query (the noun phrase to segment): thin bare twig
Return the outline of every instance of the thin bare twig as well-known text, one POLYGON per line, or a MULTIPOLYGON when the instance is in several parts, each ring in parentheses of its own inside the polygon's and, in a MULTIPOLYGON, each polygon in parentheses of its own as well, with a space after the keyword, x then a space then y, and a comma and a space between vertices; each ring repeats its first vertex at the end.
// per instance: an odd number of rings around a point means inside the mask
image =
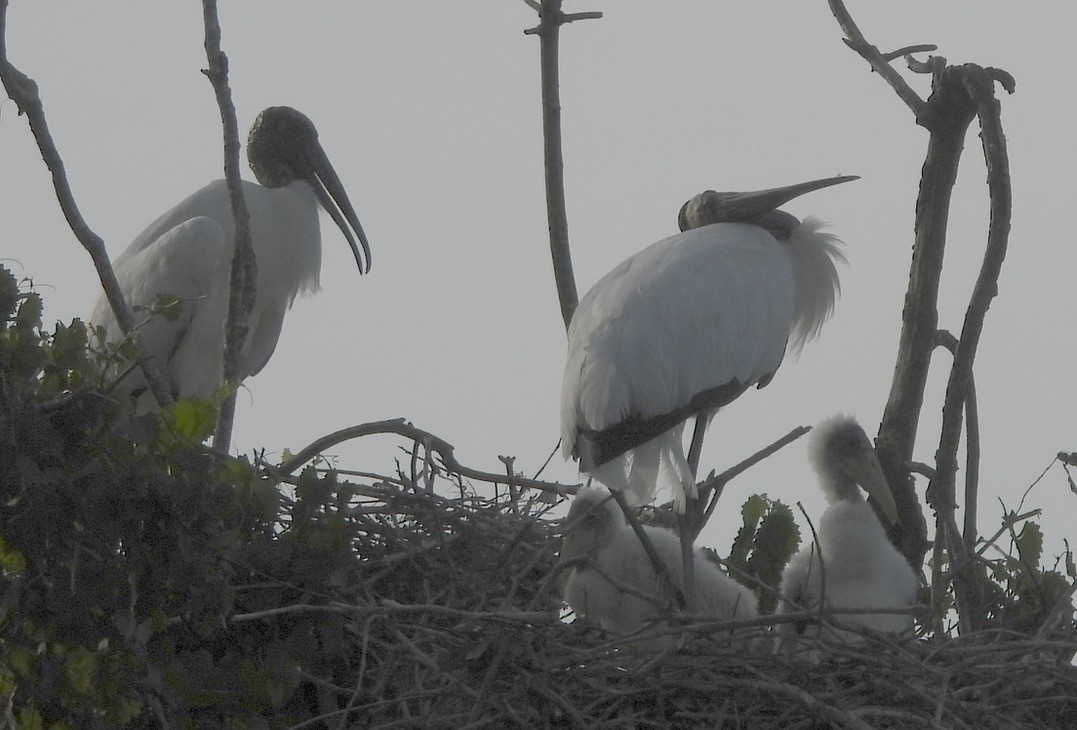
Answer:
POLYGON ((203 0, 205 35, 205 46, 209 68, 204 72, 213 86, 222 121, 225 177, 235 226, 235 242, 231 265, 228 311, 225 327, 225 348, 223 364, 223 379, 228 388, 228 395, 220 407, 213 442, 214 448, 227 452, 230 446, 236 401, 236 394, 240 380, 239 359, 248 331, 247 321, 254 304, 256 293, 256 262, 253 254, 248 211, 242 191, 239 164, 240 143, 235 111, 228 82, 228 58, 221 49, 221 31, 218 17, 216 0, 203 0))
POLYGON ((890 52, 881 54, 882 59, 888 63, 899 58, 909 56, 914 53, 931 52, 937 50, 937 46, 933 44, 917 44, 900 48, 890 52))
POLYGON ((556 617, 551 612, 535 611, 470 611, 434 604, 412 605, 402 604, 384 598, 378 605, 349 604, 337 601, 321 604, 309 604, 305 603, 286 605, 249 613, 232 615, 229 622, 234 624, 254 621, 258 621, 298 614, 312 614, 325 613, 343 615, 357 615, 361 616, 423 614, 434 615, 460 620, 491 620, 506 622, 530 624, 556 621, 556 617))
POLYGON ((564 185, 564 162, 562 153, 558 54, 560 26, 576 20, 600 18, 602 14, 598 12, 566 14, 561 11, 562 0, 524 0, 527 4, 538 12, 540 20, 539 25, 524 32, 538 35, 540 40, 540 57, 544 151, 547 211, 554 276, 564 326, 568 328, 578 302, 578 295, 572 265, 569 242, 566 199, 564 185))
MULTIPOLYGON (((812 547, 818 560, 820 575, 820 592, 817 609, 820 623, 823 619, 823 613, 826 608, 826 571, 825 562, 822 552, 821 545, 815 525, 803 507, 802 503, 798 501, 797 506, 807 522, 812 534, 812 547)), ((811 611, 812 607, 801 607, 811 611)))
MULTIPOLYGON (((928 106, 889 63, 891 54, 884 54, 875 46, 868 42, 850 15, 842 0, 828 0, 830 8, 845 35, 844 42, 868 62, 874 71, 880 74, 918 118, 926 114, 928 110, 928 106)), ((915 51, 934 50, 934 46, 925 45, 904 48, 897 52, 899 57, 915 51)))
POLYGON ((983 541, 982 545, 975 551, 975 557, 982 556, 990 547, 994 546, 1000 537, 1011 530, 1013 526, 1019 522, 1041 515, 1041 509, 1035 509, 1030 511, 1019 514, 1010 513, 1005 515, 1003 519, 1003 524, 993 536, 983 541))
MULTIPOLYGON (((64 164, 49 130, 45 113, 36 82, 11 64, 7 57, 6 44, 6 16, 9 0, 0 0, 0 79, 9 97, 15 102, 20 114, 24 113, 43 159, 52 176, 55 193, 63 214, 76 238, 89 254, 94 265, 108 301, 125 336, 131 339, 142 353, 141 340, 131 310, 125 300, 111 264, 103 241, 87 224, 76 203, 67 178, 64 164)), ((155 399, 160 406, 165 407, 173 403, 172 393, 153 358, 142 357, 138 364, 155 399)))
POLYGON ((287 476, 325 450, 348 440, 376 434, 396 434, 407 438, 439 454, 446 468, 463 477, 492 483, 511 484, 517 487, 536 489, 564 496, 574 494, 580 485, 568 485, 475 470, 460 464, 455 457, 453 446, 435 435, 413 426, 402 418, 352 426, 321 437, 297 453, 278 467, 266 470, 278 477, 287 476))
POLYGON ((709 500, 701 522, 694 530, 694 540, 711 516, 727 484, 742 473, 809 432, 812 427, 800 426, 793 429, 789 433, 735 465, 701 483, 699 487, 699 498, 701 502, 709 500))
POLYGON ((657 577, 659 589, 665 584, 675 597, 679 608, 683 611, 687 609, 688 605, 684 591, 674 582, 665 563, 658 554, 634 511, 628 504, 622 492, 611 488, 610 492, 624 515, 627 522, 635 533, 650 561, 657 577))

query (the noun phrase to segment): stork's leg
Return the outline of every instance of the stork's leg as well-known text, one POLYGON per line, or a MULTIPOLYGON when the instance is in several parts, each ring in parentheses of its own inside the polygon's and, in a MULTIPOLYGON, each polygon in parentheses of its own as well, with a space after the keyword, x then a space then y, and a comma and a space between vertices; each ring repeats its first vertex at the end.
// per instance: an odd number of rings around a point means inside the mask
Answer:
MULTIPOLYGON (((678 534, 680 540, 685 600, 690 613, 695 611, 694 597, 695 593, 694 580, 694 559, 693 538, 696 532, 695 526, 702 516, 703 505, 697 496, 686 495, 686 505, 684 514, 678 514, 678 534)), ((704 412, 697 415, 688 455, 688 462, 692 479, 696 481, 705 431, 711 414, 704 412)))
POLYGON ((706 412, 697 415, 696 420, 688 455, 688 462, 693 478, 697 475, 705 431, 709 421, 710 414, 706 412))
POLYGON ((231 388, 228 397, 221 403, 217 418, 212 444, 213 448, 226 454, 230 451, 237 396, 237 388, 231 388))
POLYGON ((696 613, 694 574, 694 558, 693 539, 694 531, 692 527, 693 512, 696 508, 697 498, 689 496, 687 500, 686 513, 677 515, 677 530, 680 542, 683 574, 684 597, 687 611, 691 613, 696 613))

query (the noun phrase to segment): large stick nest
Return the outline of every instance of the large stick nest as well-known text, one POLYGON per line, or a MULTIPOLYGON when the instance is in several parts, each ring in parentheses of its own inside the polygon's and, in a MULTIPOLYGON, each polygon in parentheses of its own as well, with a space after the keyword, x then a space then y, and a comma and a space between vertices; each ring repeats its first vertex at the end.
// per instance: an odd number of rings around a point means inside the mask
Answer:
POLYGON ((797 655, 775 654, 765 618, 730 639, 729 624, 688 623, 673 648, 660 653, 632 648, 632 643, 567 620, 558 596, 557 565, 561 521, 550 517, 548 502, 514 494, 481 497, 457 481, 455 497, 415 488, 415 482, 401 478, 352 486, 347 519, 356 523, 358 568, 336 598, 239 615, 237 621, 273 622, 293 612, 314 611, 336 617, 338 628, 325 666, 303 668, 304 676, 317 690, 319 708, 330 727, 341 721, 370 728, 561 727, 748 728, 913 728, 1073 728, 1077 722, 1077 671, 1070 661, 1077 647, 1077 637, 1068 631, 1047 639, 988 631, 962 638, 900 643, 875 635, 854 646, 817 646, 818 664, 797 655))

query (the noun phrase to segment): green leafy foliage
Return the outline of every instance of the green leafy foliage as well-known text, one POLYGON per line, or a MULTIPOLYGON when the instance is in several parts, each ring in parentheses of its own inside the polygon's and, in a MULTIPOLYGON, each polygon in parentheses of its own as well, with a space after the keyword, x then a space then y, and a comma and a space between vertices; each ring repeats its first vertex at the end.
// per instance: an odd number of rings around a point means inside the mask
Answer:
MULTIPOLYGON (((391 648, 400 633, 375 613, 360 622, 343 605, 378 612, 384 604, 438 604, 465 613, 487 604, 556 613, 558 604, 550 593, 534 598, 555 561, 553 527, 498 505, 485 516, 462 497, 458 507, 433 494, 409 495, 392 483, 381 486, 374 506, 358 507, 374 487, 341 482, 336 473, 308 469, 295 481, 293 499, 281 492, 280 482, 245 460, 219 456, 202 445, 212 407, 182 400, 148 424, 98 389, 115 363, 116 349, 85 345, 99 335, 76 321, 44 332, 39 298, 19 292, 16 282, 0 268, 0 365, 0 611, 0 725, 21 728, 213 727, 282 728, 299 725, 321 715, 338 716, 354 697, 354 687, 397 695, 413 691, 410 672, 397 669, 401 654, 391 648)), ((434 616, 428 628, 418 627, 414 642, 429 631, 464 630, 460 645, 435 659, 449 667, 468 654, 461 647, 487 639, 479 626, 463 627, 452 613, 434 616)), ((467 661, 490 664, 492 649, 467 661)))
POLYGON ((977 574, 985 599, 988 625, 1020 633, 1034 633, 1051 621, 1055 628, 1072 631, 1076 628, 1070 592, 1072 582, 1077 576, 1077 569, 1073 569, 1073 556, 1068 550, 1056 560, 1055 566, 1051 568, 1042 567, 1044 536, 1039 524, 1026 519, 1018 530, 1012 523, 1013 514, 1003 516, 1003 526, 1011 539, 1011 551, 986 563, 987 570, 977 574))
POLYGON ((280 706, 296 687, 296 655, 252 631, 228 629, 227 617, 249 602, 239 587, 255 579, 248 556, 271 550, 281 500, 276 484, 261 478, 248 462, 214 456, 200 445, 212 407, 182 401, 164 417, 156 439, 130 439, 133 424, 117 405, 92 387, 102 379, 99 356, 87 349, 87 329, 77 320, 46 334, 41 327, 41 301, 37 295, 20 293, 12 276, 0 268, 0 435, 0 706, 10 708, 1 722, 17 727, 123 727, 179 718, 214 727, 258 717, 264 708, 280 706))
MULTIPOLYGON (((741 508, 742 524, 732 546, 728 563, 735 574, 740 573, 750 576, 769 586, 778 587, 782 572, 800 544, 800 533, 789 507, 779 500, 772 500, 764 494, 756 494, 748 498, 741 508)), ((771 613, 775 610, 776 599, 772 591, 757 590, 761 613, 771 613)))
POLYGON ((136 306, 135 310, 146 314, 149 316, 162 316, 167 320, 171 322, 178 321, 183 314, 184 302, 174 295, 168 294, 158 294, 150 306, 136 306))
POLYGON ((186 441, 195 443, 204 441, 212 435, 215 423, 217 410, 212 400, 183 399, 178 400, 171 406, 163 412, 162 417, 167 424, 170 431, 177 436, 180 441, 186 441))
MULTIPOLYGON (((514 503, 476 498, 454 474, 446 477, 460 496, 453 500, 421 488, 403 475, 353 484, 334 471, 307 469, 282 493, 279 479, 246 461, 215 454, 201 444, 212 422, 212 404, 180 401, 146 429, 99 388, 118 353, 86 344, 99 336, 77 320, 47 332, 41 326, 41 300, 0 269, 0 725, 15 728, 278 728, 377 722, 401 727, 401 718, 432 715, 449 727, 469 723, 479 694, 514 718, 521 705, 549 718, 552 693, 533 693, 537 676, 583 692, 612 677, 628 682, 623 657, 613 654, 608 675, 590 658, 565 658, 593 638, 586 627, 532 619, 556 615, 561 603, 550 589, 556 560, 557 524, 514 503), (583 669, 599 678, 585 686, 572 678, 583 669), (496 613, 529 615, 527 622, 508 623, 496 613)), ((1043 535, 1027 522, 1013 533, 1013 555, 998 559, 983 576, 994 622, 1032 632, 1054 616, 1069 584, 1060 570, 1042 570, 1043 535)), ((742 506, 742 525, 728 561, 732 571, 774 586, 801 539, 788 506, 757 494, 742 506)), ((758 591, 764 611, 774 608, 769 593, 758 591)), ((639 702, 654 707, 650 686, 639 702)), ((1077 573, 1068 554, 1064 570, 1077 573)))

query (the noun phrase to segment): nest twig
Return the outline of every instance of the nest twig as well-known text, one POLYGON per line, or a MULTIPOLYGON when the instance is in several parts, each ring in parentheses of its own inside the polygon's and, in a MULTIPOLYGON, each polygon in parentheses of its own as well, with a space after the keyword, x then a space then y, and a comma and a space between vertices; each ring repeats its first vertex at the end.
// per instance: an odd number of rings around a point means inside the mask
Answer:
MULTIPOLYGON (((321 666, 300 668, 304 679, 320 699, 318 720, 329 727, 410 728, 598 728, 795 727, 900 728, 1070 728, 1077 706, 1077 670, 1070 663, 1077 646, 1072 630, 1040 638, 1001 632, 982 632, 937 644, 865 634, 862 643, 833 645, 805 637, 808 653, 774 654, 771 627, 785 617, 759 619, 732 635, 729 624, 686 621, 653 627, 641 636, 620 638, 567 619, 558 594, 557 554, 561 527, 535 489, 484 497, 450 473, 442 472, 435 490, 405 474, 338 486, 349 497, 330 510, 349 525, 356 559, 333 597, 307 594, 289 605, 252 605, 232 619, 247 626, 289 620, 307 612, 337 621, 336 641, 321 666), (645 649, 650 634, 675 632, 685 626, 675 649, 659 654, 645 649)), ((302 529, 299 522, 285 525, 285 532, 302 529)))

